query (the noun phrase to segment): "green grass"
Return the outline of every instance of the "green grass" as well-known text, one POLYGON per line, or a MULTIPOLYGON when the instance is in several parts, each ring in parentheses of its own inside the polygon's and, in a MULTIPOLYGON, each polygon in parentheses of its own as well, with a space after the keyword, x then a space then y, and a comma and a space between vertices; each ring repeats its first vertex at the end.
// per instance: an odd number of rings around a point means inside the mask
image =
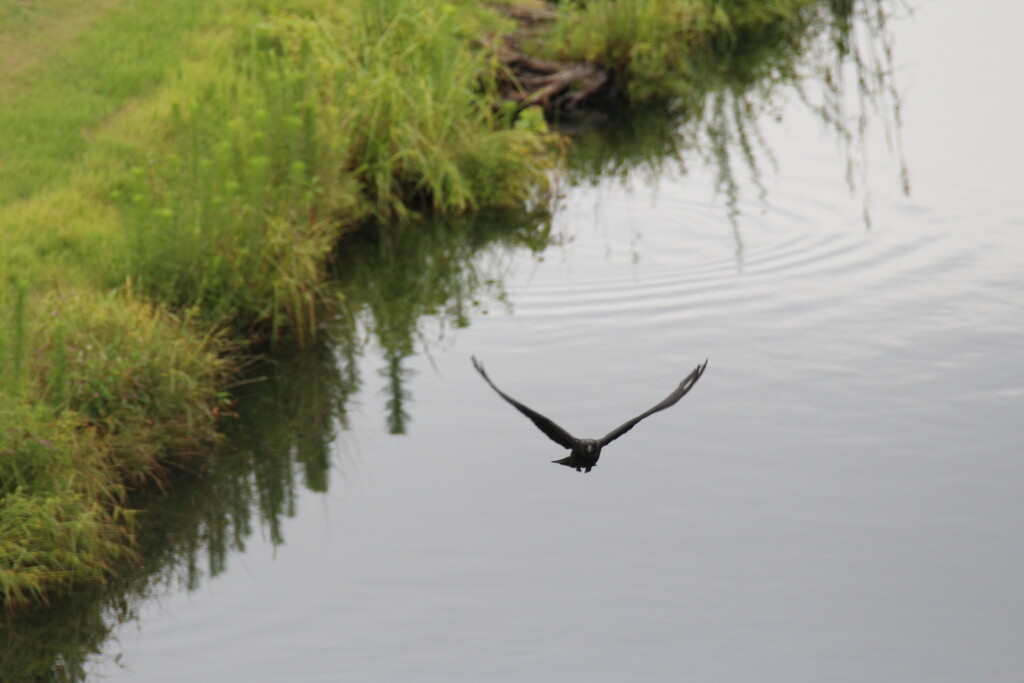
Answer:
POLYGON ((188 457, 216 440, 215 415, 227 398, 218 389, 231 374, 231 362, 223 355, 231 346, 221 334, 199 334, 187 316, 178 316, 123 292, 105 295, 60 291, 38 301, 39 314, 27 334, 34 352, 25 358, 27 365, 18 375, 6 375, 0 398, 0 585, 5 604, 15 604, 87 581, 99 581, 113 568, 112 561, 131 556, 129 513, 120 506, 126 487, 151 481, 172 463, 186 464, 188 457))
POLYGON ((93 16, 81 17, 65 6, 66 24, 48 27, 67 43, 58 49, 37 44, 31 35, 32 27, 48 20, 38 3, 14 3, 0 17, 13 22, 3 32, 29 31, 20 45, 6 39, 5 49, 23 53, 21 61, 30 61, 34 54, 45 50, 45 62, 15 70, 0 85, 4 105, 0 109, 0 126, 4 139, 4 151, 0 158, 0 205, 23 198, 68 181, 92 146, 91 133, 130 102, 160 87, 184 56, 185 37, 200 26, 209 4, 198 0, 180 0, 170 3, 147 0, 128 0, 118 3, 98 3, 109 7, 93 16))
POLYGON ((615 71, 629 96, 634 101, 694 93, 692 59, 708 51, 730 50, 750 37, 782 26, 794 30, 801 10, 816 5, 815 0, 587 0, 587 2, 564 2, 559 4, 560 12, 551 36, 544 49, 559 58, 603 63, 615 71))

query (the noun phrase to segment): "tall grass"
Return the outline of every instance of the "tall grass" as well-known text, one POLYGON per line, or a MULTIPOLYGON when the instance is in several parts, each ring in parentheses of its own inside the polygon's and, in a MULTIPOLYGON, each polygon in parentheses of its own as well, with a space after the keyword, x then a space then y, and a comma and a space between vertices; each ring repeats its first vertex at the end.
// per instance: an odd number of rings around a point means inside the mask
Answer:
POLYGON ((126 487, 153 480, 168 463, 168 452, 181 462, 202 443, 216 441, 215 417, 225 398, 218 390, 231 368, 222 354, 229 347, 221 335, 199 335, 190 321, 126 294, 97 295, 80 292, 59 292, 40 298, 26 315, 26 337, 32 341, 32 352, 23 356, 24 368, 14 387, 8 375, 0 392, 0 595, 7 606, 45 597, 85 581, 96 582, 115 569, 112 562, 131 557, 131 515, 121 506, 126 487))
POLYGON ((223 44, 215 67, 205 62, 186 73, 177 87, 181 94, 171 108, 166 151, 134 170, 117 192, 125 212, 130 251, 129 274, 144 291, 179 306, 198 305, 207 315, 314 334, 327 254, 343 233, 364 219, 401 220, 420 211, 461 212, 484 206, 521 204, 546 186, 551 156, 535 132, 504 127, 492 112, 493 94, 484 85, 493 55, 471 45, 465 9, 418 0, 396 0, 386 3, 364 1, 322 12, 279 11, 267 15, 246 34, 223 44))
POLYGON ((154 477, 162 458, 182 459, 217 440, 214 417, 227 398, 221 389, 231 372, 233 362, 224 354, 234 346, 221 331, 202 333, 190 311, 179 316, 127 293, 97 294, 61 292, 43 298, 39 305, 40 322, 34 334, 40 351, 32 373, 39 385, 37 392, 56 414, 73 411, 102 436, 122 479, 133 484, 154 477))
POLYGON ((126 543, 130 519, 118 505, 124 489, 105 464, 109 454, 97 436, 72 415, 54 419, 47 410, 0 393, 0 571, 0 596, 7 607, 33 600, 39 600, 81 582, 100 580, 112 570, 113 561, 129 557, 132 551, 126 543))

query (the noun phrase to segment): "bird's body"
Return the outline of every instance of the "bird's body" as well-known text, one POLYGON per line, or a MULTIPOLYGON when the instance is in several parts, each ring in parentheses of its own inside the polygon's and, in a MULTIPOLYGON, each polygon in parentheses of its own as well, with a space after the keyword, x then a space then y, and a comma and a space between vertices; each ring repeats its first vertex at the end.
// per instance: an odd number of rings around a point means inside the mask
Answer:
POLYGON ((578 471, 590 472, 597 462, 604 446, 626 433, 642 420, 654 413, 665 409, 675 404, 687 393, 701 376, 706 368, 707 360, 692 371, 668 397, 649 410, 619 426, 600 439, 577 439, 551 420, 512 398, 499 389, 490 379, 480 362, 473 356, 473 365, 487 383, 505 400, 530 419, 541 431, 558 444, 570 450, 569 456, 552 462, 574 468, 578 471))
POLYGON ((585 467, 585 472, 589 472, 596 464, 600 456, 602 446, 599 441, 592 439, 579 439, 572 449, 569 456, 552 462, 575 468, 578 471, 585 467))

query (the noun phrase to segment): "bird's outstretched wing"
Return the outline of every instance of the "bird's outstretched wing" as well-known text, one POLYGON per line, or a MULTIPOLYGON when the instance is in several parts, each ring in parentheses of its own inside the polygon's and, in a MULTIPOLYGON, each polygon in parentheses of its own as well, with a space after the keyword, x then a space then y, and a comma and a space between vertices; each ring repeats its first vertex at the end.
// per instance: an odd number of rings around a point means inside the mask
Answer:
POLYGON ((512 398, 499 389, 491 380, 486 373, 482 365, 476 358, 472 356, 472 361, 475 368, 488 384, 505 400, 526 416, 548 437, 565 448, 572 449, 576 444, 577 440, 564 429, 551 420, 512 398))
POLYGON ((654 407, 623 424, 603 437, 599 442, 602 447, 626 433, 642 420, 656 412, 663 410, 675 404, 690 390, 703 373, 707 364, 707 360, 702 364, 697 366, 693 372, 682 381, 672 393, 654 407))

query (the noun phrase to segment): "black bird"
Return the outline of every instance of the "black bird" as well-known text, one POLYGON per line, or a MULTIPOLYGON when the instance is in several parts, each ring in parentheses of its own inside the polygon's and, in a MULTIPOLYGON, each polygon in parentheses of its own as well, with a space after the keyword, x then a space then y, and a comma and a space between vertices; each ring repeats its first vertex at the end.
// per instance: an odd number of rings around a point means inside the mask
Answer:
POLYGON ((512 398, 499 389, 490 379, 481 363, 473 356, 472 361, 474 366, 487 383, 505 400, 530 419, 541 431, 558 444, 571 451, 569 456, 552 462, 588 472, 596 465, 603 447, 627 432, 643 419, 676 403, 690 390, 704 372, 707 362, 697 366, 678 386, 672 393, 654 407, 621 425, 600 439, 577 439, 551 420, 512 398))

